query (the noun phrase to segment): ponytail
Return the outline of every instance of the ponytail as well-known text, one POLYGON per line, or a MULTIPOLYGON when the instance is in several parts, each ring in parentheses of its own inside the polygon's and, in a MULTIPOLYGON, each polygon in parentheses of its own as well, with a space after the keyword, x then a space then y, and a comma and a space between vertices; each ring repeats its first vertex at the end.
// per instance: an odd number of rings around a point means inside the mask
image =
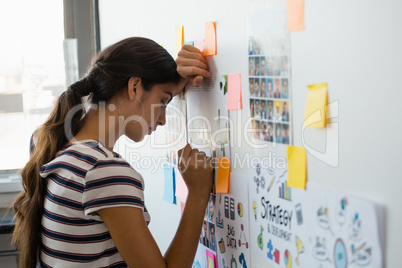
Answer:
MULTIPOLYGON (((72 85, 64 92, 60 96, 53 110, 47 120, 40 129, 38 133, 38 138, 35 150, 33 151, 29 160, 25 167, 20 171, 23 189, 14 202, 14 208, 16 220, 15 229, 13 235, 13 241, 16 245, 19 252, 19 263, 20 267, 29 268, 36 267, 41 239, 41 222, 46 186, 46 180, 39 175, 40 167, 55 158, 56 153, 64 147, 68 141, 64 132, 65 119, 68 113, 74 106, 82 104, 82 97, 89 94, 88 87, 86 79, 82 79, 72 85)), ((81 111, 74 114, 71 120, 71 130, 74 136, 78 132, 82 125, 82 118, 86 111, 82 107, 81 111)))

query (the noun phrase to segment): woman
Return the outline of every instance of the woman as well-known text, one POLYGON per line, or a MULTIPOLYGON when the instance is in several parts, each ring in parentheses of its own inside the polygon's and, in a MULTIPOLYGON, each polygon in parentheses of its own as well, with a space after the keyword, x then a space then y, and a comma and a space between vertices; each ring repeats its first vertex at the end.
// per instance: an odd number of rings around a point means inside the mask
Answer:
POLYGON ((178 152, 180 158, 179 167, 189 191, 185 209, 176 234, 166 254, 162 255, 147 226, 149 216, 144 204, 142 177, 118 154, 112 151, 115 142, 122 134, 136 142, 141 141, 145 135, 150 134, 160 125, 165 125, 165 109, 172 97, 182 91, 188 80, 195 86, 200 86, 204 77, 210 77, 206 61, 199 50, 191 46, 184 46, 175 62, 165 49, 150 39, 132 37, 121 41, 108 47, 99 53, 84 78, 70 86, 59 98, 54 109, 47 120, 37 132, 30 159, 21 172, 24 189, 17 198, 14 205, 17 221, 13 238, 20 251, 20 267, 35 267, 39 260, 41 267, 189 267, 193 262, 204 213, 212 186, 212 168, 208 157, 187 145, 178 152), (89 110, 82 104, 82 99, 89 95, 89 110), (195 165, 201 160, 206 166, 195 165))

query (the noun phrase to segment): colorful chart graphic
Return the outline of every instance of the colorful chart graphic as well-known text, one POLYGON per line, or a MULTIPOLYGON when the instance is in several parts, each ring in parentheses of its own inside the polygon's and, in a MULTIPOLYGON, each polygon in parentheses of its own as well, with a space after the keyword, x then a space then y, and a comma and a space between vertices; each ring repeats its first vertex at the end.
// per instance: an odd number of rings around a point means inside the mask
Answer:
POLYGON ((286 268, 291 268, 292 266, 292 257, 289 251, 287 249, 284 254, 284 262, 286 266, 286 268))
POLYGON ((243 207, 242 203, 238 203, 237 210, 238 208, 238 214, 241 218, 243 215, 243 207))
POLYGON ((291 187, 290 189, 287 185, 287 181, 281 184, 283 185, 280 187, 279 188, 279 197, 283 199, 291 201, 291 187))

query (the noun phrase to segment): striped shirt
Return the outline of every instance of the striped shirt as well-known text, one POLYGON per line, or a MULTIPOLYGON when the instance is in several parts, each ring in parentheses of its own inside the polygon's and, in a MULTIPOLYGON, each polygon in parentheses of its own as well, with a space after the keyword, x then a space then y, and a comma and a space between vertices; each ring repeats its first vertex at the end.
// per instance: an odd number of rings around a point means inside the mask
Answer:
MULTIPOLYGON (((143 210, 145 219, 149 223, 150 217, 144 205, 144 185, 142 177, 120 155, 105 148, 102 143, 96 140, 84 140, 69 145, 60 151, 52 161, 42 166, 40 170, 40 175, 47 180, 44 204, 44 213, 42 217, 42 242, 40 254, 41 267, 128 267, 117 250, 104 221, 95 213, 100 209, 123 206, 134 207, 143 210)), ((32 140, 31 149, 35 149, 34 140, 32 140)))

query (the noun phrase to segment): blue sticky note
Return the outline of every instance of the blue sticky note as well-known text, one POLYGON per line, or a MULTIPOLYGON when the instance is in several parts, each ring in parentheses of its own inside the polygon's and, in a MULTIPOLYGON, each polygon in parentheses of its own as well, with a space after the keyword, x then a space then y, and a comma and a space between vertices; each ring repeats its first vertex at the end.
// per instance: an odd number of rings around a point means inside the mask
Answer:
POLYGON ((175 191, 176 187, 175 182, 175 175, 173 166, 172 166, 168 164, 164 164, 163 166, 164 170, 164 193, 163 200, 164 200, 173 204, 176 204, 176 198, 175 191))
POLYGON ((190 45, 194 46, 194 41, 187 41, 189 42, 184 42, 184 44, 190 45))

